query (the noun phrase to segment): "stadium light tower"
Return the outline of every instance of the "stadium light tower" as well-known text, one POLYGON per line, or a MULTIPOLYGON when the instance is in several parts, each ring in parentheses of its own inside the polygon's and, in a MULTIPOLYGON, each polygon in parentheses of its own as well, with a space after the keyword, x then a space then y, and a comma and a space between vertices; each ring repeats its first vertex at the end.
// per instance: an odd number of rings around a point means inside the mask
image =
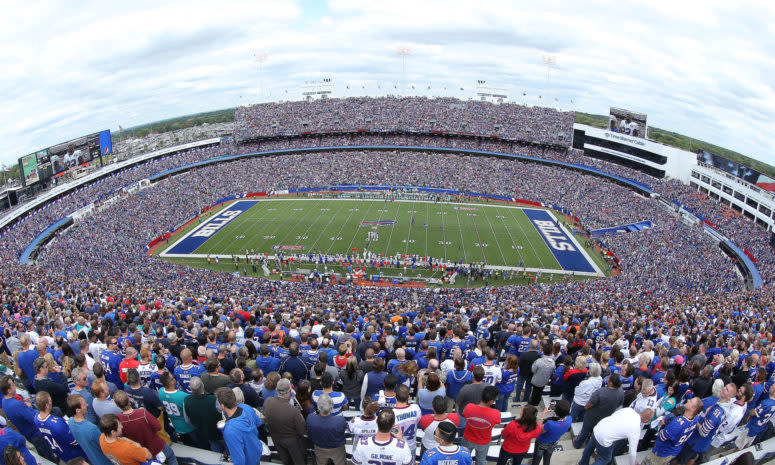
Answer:
POLYGON ((544 54, 542 57, 542 62, 547 68, 547 82, 549 81, 550 77, 550 69, 555 66, 556 66, 556 59, 553 55, 544 54))
POLYGON ((406 90, 406 60, 407 56, 411 55, 411 49, 406 45, 400 45, 397 49, 397 55, 402 58, 402 91, 405 92, 406 90))
POLYGON ((254 53, 254 62, 258 63, 259 69, 259 99, 262 100, 263 98, 263 64, 267 61, 268 57, 268 52, 262 49, 254 53))

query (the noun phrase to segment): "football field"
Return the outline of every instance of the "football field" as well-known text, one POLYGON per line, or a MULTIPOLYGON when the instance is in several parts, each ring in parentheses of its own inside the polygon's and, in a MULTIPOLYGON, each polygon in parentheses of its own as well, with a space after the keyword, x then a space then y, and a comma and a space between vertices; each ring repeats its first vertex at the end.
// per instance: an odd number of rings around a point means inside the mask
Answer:
POLYGON ((296 255, 306 258, 310 256, 376 258, 408 261, 413 256, 424 260, 431 256, 434 263, 484 264, 495 269, 523 270, 591 276, 603 276, 598 265, 576 239, 551 211, 505 204, 453 203, 422 201, 370 199, 364 200, 336 199, 270 198, 258 200, 238 200, 228 204, 200 223, 173 236, 159 255, 166 258, 209 258, 267 254, 271 257, 296 255))

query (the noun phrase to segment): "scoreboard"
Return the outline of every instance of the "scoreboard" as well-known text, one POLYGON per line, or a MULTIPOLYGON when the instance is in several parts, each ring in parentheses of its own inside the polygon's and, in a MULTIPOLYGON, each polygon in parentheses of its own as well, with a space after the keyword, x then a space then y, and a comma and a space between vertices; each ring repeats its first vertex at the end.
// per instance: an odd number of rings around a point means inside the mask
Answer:
POLYGON ((102 165, 102 155, 113 153, 111 135, 109 129, 100 132, 91 134, 67 141, 24 156, 19 159, 21 183, 25 186, 29 186, 39 183, 46 183, 53 176, 74 167, 81 166, 99 158, 102 165))

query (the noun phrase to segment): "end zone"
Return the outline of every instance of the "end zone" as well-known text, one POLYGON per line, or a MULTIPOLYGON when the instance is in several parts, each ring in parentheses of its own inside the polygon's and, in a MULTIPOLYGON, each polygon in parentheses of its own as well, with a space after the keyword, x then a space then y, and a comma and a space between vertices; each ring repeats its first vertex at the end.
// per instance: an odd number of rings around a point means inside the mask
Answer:
POLYGON ((523 211, 541 236, 563 269, 581 274, 605 276, 593 260, 575 239, 573 235, 560 224, 550 211, 524 208, 523 211))
POLYGON ((197 227, 190 231, 163 252, 158 256, 165 257, 186 257, 195 251, 220 230, 233 220, 259 202, 258 200, 244 200, 235 202, 197 227))

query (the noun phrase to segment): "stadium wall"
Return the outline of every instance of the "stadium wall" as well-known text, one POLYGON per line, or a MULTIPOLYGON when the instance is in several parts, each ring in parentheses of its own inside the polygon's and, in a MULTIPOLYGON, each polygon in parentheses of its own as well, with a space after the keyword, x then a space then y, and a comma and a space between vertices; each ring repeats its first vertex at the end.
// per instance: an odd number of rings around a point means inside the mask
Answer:
POLYGON ((358 151, 369 150, 392 151, 396 150, 480 156, 487 156, 562 167, 603 178, 630 188, 642 195, 649 197, 654 193, 649 186, 630 179, 608 173, 586 165, 562 162, 555 160, 538 158, 514 154, 466 149, 434 147, 381 145, 358 146, 314 147, 276 150, 221 156, 164 171, 148 178, 152 183, 171 176, 200 167, 252 157, 277 156, 286 154, 343 151, 358 151))
POLYGON ((59 220, 51 225, 38 235, 23 252, 18 260, 24 264, 30 264, 30 261, 36 258, 41 248, 51 240, 53 239, 58 232, 62 231, 74 223, 73 219, 69 216, 59 220))
POLYGON ((692 168, 697 165, 696 154, 645 139, 630 136, 576 123, 574 124, 573 147, 584 151, 587 156, 602 159, 638 170, 658 178, 668 177, 677 179, 688 185, 692 168))
POLYGON ((694 189, 702 193, 744 215, 769 231, 775 231, 775 194, 774 194, 733 175, 703 163, 699 163, 691 169, 689 185, 694 189))

